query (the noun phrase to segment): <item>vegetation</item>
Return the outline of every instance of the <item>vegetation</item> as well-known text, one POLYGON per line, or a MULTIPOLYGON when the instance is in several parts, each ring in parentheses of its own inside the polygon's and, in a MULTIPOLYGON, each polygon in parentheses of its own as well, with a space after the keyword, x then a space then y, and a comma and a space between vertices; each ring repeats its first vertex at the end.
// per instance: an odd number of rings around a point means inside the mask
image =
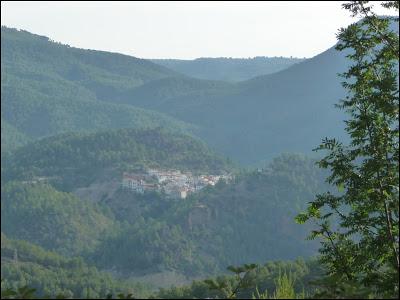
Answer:
POLYGON ((320 277, 323 271, 316 261, 312 260, 306 261, 300 259, 290 262, 278 261, 265 263, 264 265, 257 265, 253 264, 236 267, 231 266, 227 269, 235 275, 224 275, 209 279, 197 281, 193 281, 192 285, 181 287, 174 287, 167 289, 162 289, 158 292, 157 297, 165 299, 204 299, 208 298, 215 299, 230 299, 234 298, 243 299, 283 299, 304 298, 313 294, 316 290, 314 286, 310 285, 310 282, 320 277))
POLYGON ((112 179, 119 181, 123 171, 127 171, 131 168, 139 168, 152 167, 187 170, 198 172, 219 173, 224 170, 229 170, 234 166, 230 162, 212 152, 204 143, 185 134, 175 134, 160 128, 142 130, 128 129, 123 129, 115 131, 104 131, 90 134, 72 133, 48 138, 37 141, 17 150, 6 162, 7 172, 5 177, 11 179, 18 179, 31 180, 39 176, 49 177, 50 182, 63 190, 69 191, 76 188, 86 186, 95 181, 100 179, 108 181, 112 179))
POLYGON ((59 192, 49 185, 39 183, 35 184, 16 182, 9 182, 2 187, 1 192, 1 227, 3 232, 7 235, 13 238, 29 241, 50 250, 55 250, 60 253, 68 256, 92 250, 98 245, 100 237, 108 231, 112 229, 113 221, 102 213, 99 207, 90 203, 82 201, 78 198, 68 193, 59 192))
MULTIPOLYGON (((190 126, 161 114, 116 103, 115 95, 121 92, 141 85, 149 81, 169 76, 177 76, 174 72, 145 60, 118 54, 72 48, 68 46, 53 42, 45 37, 32 34, 25 31, 2 27, 1 32, 1 116, 3 133, 3 122, 6 122, 20 132, 31 138, 37 138, 69 131, 90 131, 130 127, 135 128, 152 128, 160 126, 178 131, 186 131, 190 126)), ((4 135, 11 137, 15 135, 7 130, 4 135)))
MULTIPOLYGON (((160 273, 173 270, 191 277, 217 274, 229 264, 240 264, 246 261, 262 262, 277 259, 294 259, 301 255, 309 256, 316 252, 316 244, 304 243, 304 238, 308 229, 295 225, 293 218, 299 209, 304 208, 307 201, 317 192, 326 189, 321 179, 325 176, 313 166, 313 161, 297 155, 285 155, 275 160, 267 169, 238 175, 232 183, 221 182, 185 199, 166 199, 162 194, 150 193, 141 196, 119 189, 112 195, 99 199, 96 205, 84 198, 80 199, 69 193, 59 192, 48 183, 25 181, 10 181, 2 186, 2 229, 11 238, 24 239, 64 255, 80 255, 100 268, 113 269, 124 274, 160 273), (295 240, 298 245, 295 250, 291 246, 295 240), (264 226, 266 219, 269 225, 268 230, 264 226)), ((47 161, 44 157, 52 156, 46 152, 27 161, 47 161)), ((100 152, 104 150, 93 141, 90 145, 100 152)), ((111 180, 110 172, 105 179, 111 180)), ((97 169, 97 173, 101 173, 103 169, 97 169)), ((58 167, 55 160, 53 166, 58 167)))
POLYGON ((52 298, 59 295, 65 298, 105 298, 110 294, 116 295, 120 293, 129 294, 133 294, 137 297, 145 297, 151 291, 145 286, 124 280, 117 280, 107 273, 98 271, 96 268, 87 264, 79 257, 67 258, 56 253, 45 250, 39 247, 24 241, 9 239, 2 232, 1 239, 2 267, 1 271, 3 279, 1 283, 2 299, 31 299, 39 297, 45 297, 52 298))
MULTIPOLYGON (((399 294, 399 133, 399 93, 398 76, 399 54, 399 34, 390 28, 391 17, 381 18, 372 13, 371 6, 363 1, 354 1, 343 6, 356 16, 360 15, 364 17, 361 21, 340 31, 337 50, 352 49, 348 57, 354 64, 342 75, 346 80, 343 84, 350 94, 338 106, 349 114, 349 118, 346 122, 346 131, 351 138, 350 145, 345 145, 334 139, 325 139, 317 150, 326 150, 327 154, 319 163, 320 167, 330 169, 331 173, 327 181, 342 190, 342 194, 336 195, 329 193, 319 194, 304 214, 298 216, 298 221, 314 220, 318 225, 318 229, 312 231, 311 238, 321 237, 322 241, 320 260, 327 269, 327 277, 322 285, 326 287, 324 297, 371 297, 398 298, 399 294), (332 226, 331 218, 339 220, 338 226, 332 226)), ((394 8, 398 14, 399 1, 387 1, 384 6, 394 8)))
POLYGON ((214 187, 207 188, 183 200, 167 201, 158 195, 146 195, 138 197, 126 192, 119 192, 109 199, 105 203, 120 220, 131 224, 121 227, 121 232, 114 231, 113 235, 106 238, 93 257, 93 261, 106 268, 114 267, 125 272, 162 272, 166 270, 178 270, 191 277, 202 275, 216 274, 225 269, 227 265, 237 265, 249 261, 260 263, 270 260, 287 259, 294 259, 300 256, 309 256, 315 254, 317 244, 304 241, 308 228, 298 226, 293 219, 298 211, 305 208, 307 200, 319 191, 326 190, 323 182, 324 174, 313 165, 313 160, 294 155, 287 155, 276 159, 269 168, 259 172, 252 172, 239 175, 234 182, 228 184, 221 182, 214 187), (290 246, 296 243, 296 249, 290 246))
POLYGON ((15 128, 11 125, 1 119, 1 150, 2 156, 3 158, 3 153, 8 153, 20 146, 25 144, 29 142, 30 140, 27 136, 20 132, 15 128))
POLYGON ((37 138, 72 131, 91 131, 124 128, 154 128, 159 126, 180 132, 191 132, 221 153, 245 164, 256 164, 261 160, 269 160, 285 151, 308 153, 321 137, 327 135, 342 136, 342 130, 337 126, 343 116, 332 108, 332 104, 344 94, 336 74, 346 69, 346 58, 331 49, 311 59, 303 61, 278 73, 262 76, 239 83, 231 83, 191 78, 172 71, 148 61, 118 54, 78 49, 55 43, 44 37, 3 27, 2 32, 2 119, 30 138, 37 138))
MULTIPOLYGON (((118 283, 107 274, 97 271, 94 267, 89 267, 78 259, 68 261, 64 258, 22 242, 12 241, 12 245, 8 244, 4 249, 8 251, 12 247, 24 248, 24 253, 34 253, 47 260, 44 268, 40 260, 36 263, 31 263, 31 268, 27 268, 26 264, 19 259, 10 258, 10 261, 6 263, 5 272, 14 274, 11 280, 2 281, 2 298, 18 298, 26 299, 57 295, 64 298, 72 297, 89 298, 110 298, 114 295, 124 299, 131 297, 146 297, 160 299, 203 299, 207 298, 272 299, 305 298, 317 290, 307 282, 317 279, 323 271, 315 261, 308 261, 298 260, 291 262, 270 262, 260 266, 254 264, 228 268, 234 275, 224 275, 210 279, 193 281, 189 286, 162 288, 157 291, 151 291, 145 286, 124 281, 118 283), (58 277, 61 281, 56 281, 52 278, 45 278, 53 271, 61 269, 60 265, 64 268, 58 277), (76 272, 76 276, 64 283, 63 276, 71 271, 76 272), (14 282, 25 282, 34 288, 27 288, 27 286, 16 286, 14 282), (84 277, 82 281, 72 280, 81 275, 91 278, 84 277), (35 272, 35 268, 42 268, 41 273, 35 272), (42 277, 45 283, 53 283, 43 286, 42 277), (31 278, 31 273, 39 277, 31 278), (17 268, 21 272, 16 272, 17 268), (15 281, 14 278, 20 278, 15 281)), ((30 256, 31 261, 38 258, 30 256)))
POLYGON ((166 59, 152 59, 153 62, 164 66, 170 69, 195 78, 211 80, 219 80, 231 82, 236 82, 250 79, 262 75, 266 75, 278 72, 304 60, 300 58, 274 57, 262 57, 247 58, 227 58, 223 57, 219 58, 199 58, 192 60, 166 59))
MULTIPOLYGON (((199 89, 187 94, 175 92, 183 85, 180 81, 173 81, 168 78, 149 83, 136 89, 137 95, 133 92, 127 103, 147 109, 154 110, 167 114, 177 119, 193 124, 197 127, 196 134, 209 144, 220 152, 243 164, 250 165, 257 165, 260 160, 270 160, 281 153, 287 151, 311 154, 311 150, 319 141, 322 136, 333 136, 344 139, 342 122, 344 114, 334 109, 333 104, 345 94, 337 74, 346 70, 348 62, 343 54, 332 48, 314 57, 308 59, 280 72, 255 78, 228 86, 223 84, 216 88, 203 90, 199 89), (169 97, 166 93, 167 89, 173 91, 169 97), (159 93, 164 96, 158 98, 159 93)), ((197 85, 204 84, 199 79, 197 85)))

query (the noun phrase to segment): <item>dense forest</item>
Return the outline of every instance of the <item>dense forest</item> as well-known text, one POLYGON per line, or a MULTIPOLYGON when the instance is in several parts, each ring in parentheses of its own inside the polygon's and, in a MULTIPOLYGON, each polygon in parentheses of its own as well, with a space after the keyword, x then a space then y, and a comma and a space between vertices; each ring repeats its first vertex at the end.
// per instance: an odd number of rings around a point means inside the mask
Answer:
POLYGON ((39 140, 17 150, 4 158, 4 180, 12 179, 32 179, 36 177, 47 177, 57 186, 66 191, 76 188, 86 186, 98 180, 111 180, 113 176, 119 178, 123 171, 128 171, 132 169, 151 167, 164 168, 173 168, 195 172, 207 172, 211 174, 230 170, 234 167, 233 163, 212 151, 201 141, 186 134, 175 134, 161 128, 152 129, 122 129, 114 131, 102 131, 94 133, 69 133, 39 140))
POLYGON ((304 59, 298 58, 276 57, 265 57, 241 58, 207 58, 205 57, 192 60, 168 59, 152 59, 153 62, 164 66, 178 72, 195 78, 204 79, 219 80, 231 82, 235 82, 247 80, 257 76, 272 74, 285 69, 296 63, 303 61, 304 59))
MULTIPOLYGON (((74 174, 59 174, 59 180, 45 182, 23 179, 15 179, 2 184, 2 230, 9 237, 33 242, 47 249, 65 255, 81 255, 102 269, 113 269, 125 274, 157 273, 174 270, 189 277, 217 273, 225 269, 226 265, 255 261, 260 263, 269 259, 289 259, 315 254, 316 244, 304 242, 308 229, 296 225, 293 218, 300 209, 304 209, 307 202, 315 193, 324 191, 326 187, 323 181, 324 175, 313 165, 314 161, 298 155, 284 155, 274 160, 266 169, 236 173, 235 178, 231 183, 220 182, 188 197, 185 201, 178 199, 166 199, 163 194, 156 193, 136 194, 117 187, 115 192, 91 198, 90 193, 97 193, 95 188, 79 199, 76 195, 84 184, 73 180, 74 174), (297 240, 298 246, 295 250, 289 246, 297 240), (271 226, 265 227, 265 217, 271 226), (64 188, 70 192, 57 191, 64 188)), ((49 150, 60 163, 65 159, 55 154, 71 141, 69 136, 62 135, 56 143, 40 143, 38 149, 49 149, 43 153, 34 151, 26 153, 23 147, 16 154, 40 155, 44 158, 49 156, 49 150)), ((97 178, 97 187, 106 186, 110 180, 120 180, 121 173, 109 172, 109 164, 96 162, 97 168, 88 173, 87 178, 95 178, 94 174, 106 174, 97 178)), ((101 154, 110 144, 101 146, 103 134, 89 135, 91 153, 98 153, 98 158, 105 158, 101 154)), ((54 162, 50 168, 40 164, 31 167, 37 174, 55 176, 50 171, 59 172, 56 166, 63 166, 54 162)), ((202 159, 198 170, 207 171, 205 161, 214 157, 196 147, 196 156, 202 159)), ((156 164, 157 155, 143 161, 133 155, 131 162, 156 164)), ((180 167, 180 163, 193 161, 183 157, 175 161, 171 159, 168 166, 180 167)), ((150 153, 159 148, 153 135, 146 151, 150 153)), ((215 160, 211 165, 227 169, 230 165, 221 160, 215 160)), ((125 148, 126 153, 137 153, 134 146, 125 148)), ((190 141, 181 139, 181 148, 190 141)), ((41 162, 37 157, 26 161, 41 162)), ((123 130, 122 133, 130 133, 132 139, 132 131, 123 130)), ((77 167, 83 162, 76 158, 77 167)), ((174 151, 175 157, 179 158, 179 152, 174 151)), ((173 138, 173 145, 180 145, 173 138)), ((79 152, 85 157, 84 148, 79 152)), ((191 159, 198 160, 189 152, 191 159)), ((74 137, 73 141, 83 141, 74 137)), ((124 153, 120 147, 118 153, 124 153)), ((140 132, 134 131, 141 137, 140 132)))
POLYGON ((45 37, 18 30, 2 27, 2 52, 1 56, 2 82, 2 119, 19 131, 31 138, 38 138, 69 131, 83 131, 116 128, 153 128, 159 126, 177 131, 188 131, 201 138, 212 148, 244 164, 256 164, 262 160, 268 160, 286 151, 308 153, 318 143, 321 136, 343 136, 340 124, 344 116, 332 106, 344 93, 336 74, 345 70, 346 62, 344 55, 332 49, 314 57, 297 63, 282 71, 235 83, 217 80, 192 78, 145 60, 119 54, 79 49, 53 42, 45 37))
POLYGON ((38 246, 22 240, 18 240, 10 239, 1 233, 2 270, 2 290, 8 288, 12 288, 16 289, 22 285, 29 284, 30 287, 36 289, 37 296, 49 296, 62 295, 67 298, 104 298, 109 294, 128 293, 134 293, 136 297, 146 297, 150 291, 148 287, 134 282, 123 281, 114 278, 109 274, 100 271, 93 266, 86 264, 82 258, 78 257, 71 258, 63 256, 54 252, 48 251, 38 246))
POLYGON ((145 128, 164 127, 178 131, 186 130, 191 126, 158 113, 120 104, 113 103, 113 99, 102 101, 101 97, 114 94, 114 90, 123 90, 138 86, 146 82, 175 74, 174 72, 145 60, 122 55, 96 51, 82 50, 52 42, 48 38, 23 31, 2 27, 1 32, 1 102, 2 136, 8 136, 2 140, 2 149, 12 149, 21 138, 21 134, 25 135, 30 138, 37 138, 69 131, 90 131, 115 128, 145 128), (4 132, 6 126, 11 127, 16 130, 4 132))

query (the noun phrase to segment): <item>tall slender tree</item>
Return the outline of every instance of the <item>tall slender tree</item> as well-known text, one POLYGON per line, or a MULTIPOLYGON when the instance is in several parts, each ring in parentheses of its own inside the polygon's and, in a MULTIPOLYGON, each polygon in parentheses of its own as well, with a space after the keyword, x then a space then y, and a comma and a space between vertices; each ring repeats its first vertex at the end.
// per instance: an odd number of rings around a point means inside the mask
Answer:
MULTIPOLYGON (((364 291, 380 296, 398 298, 399 288, 399 80, 398 72, 399 54, 398 17, 386 17, 378 16, 374 13, 372 4, 368 1, 352 1, 342 5, 356 17, 363 17, 359 21, 338 32, 338 42, 336 49, 340 51, 346 50, 347 56, 353 63, 345 73, 340 75, 345 79, 343 83, 349 95, 336 106, 346 111, 349 117, 346 121, 346 130, 350 137, 350 142, 347 146, 335 139, 324 139, 317 149, 325 151, 326 156, 318 162, 320 167, 329 169, 331 174, 326 181, 338 187, 339 192, 317 195, 315 200, 311 202, 306 212, 298 215, 296 220, 300 223, 311 220, 317 224, 316 230, 312 231, 310 238, 321 238, 320 259, 327 269, 330 282, 334 282, 331 296, 343 296, 346 291, 345 285, 355 287, 357 292, 364 291)), ((398 13, 400 1, 385 1, 381 5, 398 13)))

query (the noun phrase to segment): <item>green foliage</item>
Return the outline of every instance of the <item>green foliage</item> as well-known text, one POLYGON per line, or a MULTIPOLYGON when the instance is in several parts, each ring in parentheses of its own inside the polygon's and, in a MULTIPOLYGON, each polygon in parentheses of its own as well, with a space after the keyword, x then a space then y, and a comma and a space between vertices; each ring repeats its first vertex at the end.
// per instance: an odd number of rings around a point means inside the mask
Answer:
MULTIPOLYGON (((395 19, 398 23, 398 18, 380 18, 373 14, 368 1, 354 1, 343 5, 355 15, 364 17, 361 21, 339 31, 337 49, 351 51, 347 56, 354 64, 342 75, 346 80, 343 84, 350 94, 337 106, 348 112, 349 118, 346 122, 346 131, 352 140, 347 146, 334 139, 324 139, 322 145, 316 150, 323 150, 328 153, 319 163, 320 167, 330 169, 331 173, 327 180, 331 184, 337 186, 341 192, 338 196, 327 193, 318 195, 308 208, 307 212, 298 216, 298 222, 314 220, 320 228, 312 232, 310 238, 322 237, 321 260, 328 270, 328 279, 322 284, 327 289, 321 294, 326 297, 358 297, 362 296, 392 298, 398 298, 399 288, 399 122, 398 118, 399 104, 398 70, 399 58, 399 39, 398 30, 393 30, 391 23, 395 19), (331 226, 332 220, 339 220, 338 226, 331 226)), ((398 11, 398 2, 384 2, 384 6, 394 7, 398 11)))
MULTIPOLYGON (((117 295, 122 292, 125 295, 133 294, 137 297, 143 297, 149 294, 149 290, 145 286, 124 280, 116 280, 110 274, 98 271, 96 268, 85 263, 81 257, 68 258, 29 243, 25 241, 14 240, 7 238, 2 232, 1 241, 1 257, 2 261, 1 270, 3 279, 1 284, 2 298, 9 299, 23 299, 52 298, 57 297, 57 299, 72 298, 106 298, 108 294, 117 295)), ((131 299, 129 298, 120 298, 121 299, 131 299)))
POLYGON ((270 262, 263 265, 245 265, 238 267, 231 267, 227 268, 235 275, 226 275, 199 281, 193 281, 190 286, 174 287, 167 289, 161 289, 156 295, 157 298, 170 299, 181 299, 185 298, 192 299, 207 298, 232 299, 236 298, 241 299, 285 299, 304 298, 308 295, 313 295, 315 290, 310 284, 310 282, 320 277, 323 271, 315 261, 309 261, 298 260, 291 262, 270 262))
POLYGON ((98 206, 82 201, 71 194, 60 192, 48 185, 44 184, 33 184, 18 182, 10 182, 1 187, 1 226, 3 231, 8 235, 14 238, 26 240, 66 255, 72 255, 92 250, 98 245, 100 237, 113 227, 113 221, 104 215, 98 206))
POLYGON ((284 273, 279 275, 275 282, 276 286, 276 289, 274 294, 273 299, 292 299, 296 298, 296 296, 294 288, 294 280, 291 274, 290 273, 288 274, 284 273))
POLYGON ((28 286, 23 286, 25 287, 20 287, 16 289, 18 290, 13 290, 12 288, 8 288, 4 290, 2 288, 1 294, 1 298, 4 299, 35 299, 34 291, 35 293, 36 289, 29 288, 28 286))

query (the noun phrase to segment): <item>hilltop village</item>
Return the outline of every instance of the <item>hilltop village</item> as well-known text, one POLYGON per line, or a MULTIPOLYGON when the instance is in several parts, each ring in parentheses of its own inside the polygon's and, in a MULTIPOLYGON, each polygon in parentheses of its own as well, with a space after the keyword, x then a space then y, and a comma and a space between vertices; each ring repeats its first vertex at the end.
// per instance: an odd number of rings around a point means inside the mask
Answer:
POLYGON ((147 169, 146 171, 138 173, 132 173, 124 172, 122 176, 122 187, 125 189, 142 194, 147 191, 156 191, 163 192, 170 198, 178 198, 185 199, 188 194, 196 192, 209 185, 213 186, 220 180, 227 182, 232 179, 232 175, 228 174, 222 175, 200 175, 196 176, 189 172, 185 173, 178 170, 169 170, 147 169))

